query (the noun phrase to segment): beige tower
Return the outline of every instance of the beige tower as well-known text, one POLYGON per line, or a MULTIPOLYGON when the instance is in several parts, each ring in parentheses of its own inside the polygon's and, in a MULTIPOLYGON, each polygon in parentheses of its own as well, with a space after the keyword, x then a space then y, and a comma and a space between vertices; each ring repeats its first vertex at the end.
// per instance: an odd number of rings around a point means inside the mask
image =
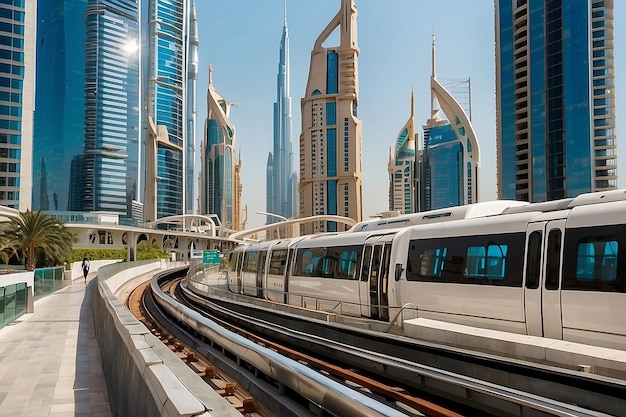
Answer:
MULTIPOLYGON (((356 7, 353 0, 341 0, 341 9, 326 27, 317 39, 311 54, 310 68, 305 97, 301 99, 301 112, 302 128, 300 138, 300 217, 324 214, 347 216, 359 222, 362 218, 362 177, 361 148, 362 144, 361 122, 357 115, 358 93, 358 82, 357 59, 359 52, 357 41, 356 7), (339 30, 340 45, 336 47, 324 47, 323 44, 336 29, 339 30)), ((344 230, 345 226, 332 222, 323 221, 303 226, 301 233, 307 233, 344 230)))

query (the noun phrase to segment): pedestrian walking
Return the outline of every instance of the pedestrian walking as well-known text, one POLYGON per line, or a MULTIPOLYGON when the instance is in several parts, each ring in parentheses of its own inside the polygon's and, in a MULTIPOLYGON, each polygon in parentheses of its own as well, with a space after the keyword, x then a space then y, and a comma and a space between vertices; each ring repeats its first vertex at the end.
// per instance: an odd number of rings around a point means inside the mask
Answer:
POLYGON ((84 280, 85 284, 86 283, 86 279, 89 271, 90 265, 90 264, 89 260, 85 257, 84 256, 81 267, 83 272, 84 280))

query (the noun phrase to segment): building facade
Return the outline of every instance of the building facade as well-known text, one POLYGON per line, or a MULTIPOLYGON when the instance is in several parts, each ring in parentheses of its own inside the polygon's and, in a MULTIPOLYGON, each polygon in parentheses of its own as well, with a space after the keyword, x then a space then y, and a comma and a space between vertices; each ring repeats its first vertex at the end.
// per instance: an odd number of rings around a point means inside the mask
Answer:
POLYGON ((85 16, 88 0, 52 0, 38 3, 37 14, 37 51, 35 100, 37 109, 34 120, 33 165, 33 209, 46 211, 83 210, 83 202, 81 189, 83 174, 80 170, 74 175, 71 167, 79 165, 83 163, 85 98, 84 83, 76 81, 85 79, 85 57, 86 35, 85 16))
POLYGON ((15 0, 10 4, 0 3, 0 205, 24 211, 32 208, 32 195, 33 121, 35 84, 36 32, 37 5, 35 1, 15 0))
POLYGON ((389 210, 402 214, 414 213, 419 211, 416 207, 417 197, 416 199, 417 189, 416 150, 417 134, 415 133, 414 114, 414 96, 412 91, 411 96, 411 107, 410 116, 398 135, 396 140, 395 147, 390 149, 388 165, 389 181, 389 210))
POLYGON ((241 186, 239 174, 241 166, 240 159, 235 156, 235 144, 236 132, 235 127, 229 119, 233 104, 221 95, 215 88, 213 82, 213 69, 210 67, 207 97, 207 116, 205 121, 204 138, 201 149, 200 210, 200 214, 216 214, 224 227, 228 229, 237 230, 241 227, 241 186))
POLYGON ((187 95, 186 99, 187 103, 187 118, 185 170, 185 183, 186 187, 185 204, 185 210, 187 214, 194 214, 197 205, 198 187, 198 182, 195 177, 195 155, 196 143, 197 109, 196 92, 197 88, 198 66, 199 59, 198 54, 199 43, 198 32, 198 25, 195 4, 196 3, 192 2, 190 12, 189 51, 187 61, 187 95))
POLYGON ((85 61, 84 157, 82 181, 83 211, 103 211, 117 213, 126 218, 132 218, 132 205, 137 196, 139 170, 140 124, 140 79, 138 50, 140 41, 139 22, 139 0, 90 0, 85 15, 86 32, 85 61))
POLYGON ((614 189, 617 185, 613 43, 613 0, 540 0, 497 0, 496 5, 496 81, 498 198, 537 202, 575 196, 585 192, 614 189))
MULTIPOLYGON (((299 216, 304 217, 322 214, 350 217, 358 222, 362 219, 362 145, 361 121, 358 117, 358 79, 357 60, 359 52, 357 45, 357 13, 354 0, 341 0, 341 9, 317 38, 312 51, 305 97, 301 99, 300 172, 299 190, 300 196, 299 216), (324 47, 323 43, 339 27, 339 47, 324 47)), ((302 234, 316 232, 335 231, 344 227, 331 220, 308 225, 301 230, 302 234)))
POLYGON ((432 70, 430 82, 431 96, 431 116, 423 127, 423 151, 420 169, 420 211, 470 204, 478 202, 480 155, 478 140, 470 120, 462 106, 439 82, 436 77, 435 42, 433 35, 431 58, 432 70), (440 117, 441 111, 446 119, 440 117))
POLYGON ((160 218, 185 213, 185 170, 187 110, 186 89, 188 73, 187 68, 189 48, 190 10, 189 0, 150 0, 148 16, 148 35, 147 94, 146 176, 145 180, 144 221, 153 221, 160 218))
MULTIPOLYGON (((289 218, 296 215, 297 202, 297 175, 292 168, 293 155, 291 134, 292 130, 292 121, 290 87, 289 60, 289 41, 286 15, 281 39, 277 81, 277 99, 274 105, 273 114, 274 118, 273 149, 269 154, 267 163, 266 190, 266 212, 289 218)), ((278 219, 272 216, 267 216, 267 224, 275 223, 278 219)))

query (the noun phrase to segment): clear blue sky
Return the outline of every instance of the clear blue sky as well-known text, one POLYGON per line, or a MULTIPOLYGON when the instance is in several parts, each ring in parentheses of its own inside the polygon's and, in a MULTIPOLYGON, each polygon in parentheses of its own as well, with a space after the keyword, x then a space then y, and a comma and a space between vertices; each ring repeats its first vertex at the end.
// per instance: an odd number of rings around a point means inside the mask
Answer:
MULTIPOLYGON (((471 78, 472 120, 481 149, 480 197, 484 201, 496 198, 494 0, 440 0, 436 2, 417 0, 356 0, 358 33, 359 113, 363 129, 363 217, 367 217, 388 209, 388 181, 387 166, 389 147, 394 145, 397 135, 409 116, 411 88, 415 93, 415 119, 421 139, 421 126, 430 116, 429 80, 431 69, 431 37, 434 29, 437 49, 437 76, 440 81, 471 78)), ((238 104, 231 112, 231 119, 236 127, 236 147, 241 150, 243 194, 242 203, 248 207, 248 228, 264 225, 265 217, 254 212, 265 211, 265 167, 273 136, 273 104, 276 100, 276 83, 279 49, 283 23, 283 0, 239 0, 219 1, 196 0, 199 25, 198 136, 202 134, 205 117, 209 62, 213 67, 213 81, 216 89, 229 100, 238 104)), ((297 172, 300 126, 300 100, 306 87, 312 46, 319 34, 340 9, 340 0, 287 0, 287 15, 290 43, 291 84, 294 162, 297 172)), ((626 130, 626 80, 626 3, 615 0, 615 49, 617 121, 617 135, 626 130)), ((619 187, 626 188, 626 144, 618 138, 619 187)))

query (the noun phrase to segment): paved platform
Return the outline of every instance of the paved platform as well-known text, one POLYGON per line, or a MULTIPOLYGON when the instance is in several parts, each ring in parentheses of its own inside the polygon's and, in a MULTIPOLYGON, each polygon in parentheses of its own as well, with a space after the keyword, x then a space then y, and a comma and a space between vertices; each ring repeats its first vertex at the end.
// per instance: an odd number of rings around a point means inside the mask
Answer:
POLYGON ((112 417, 102 366, 99 347, 94 336, 92 307, 93 291, 97 291, 95 273, 91 273, 86 285, 81 278, 68 286, 35 302, 34 313, 25 315, 13 323, 0 329, 0 417, 34 417, 45 416, 52 417, 81 416, 112 417))

